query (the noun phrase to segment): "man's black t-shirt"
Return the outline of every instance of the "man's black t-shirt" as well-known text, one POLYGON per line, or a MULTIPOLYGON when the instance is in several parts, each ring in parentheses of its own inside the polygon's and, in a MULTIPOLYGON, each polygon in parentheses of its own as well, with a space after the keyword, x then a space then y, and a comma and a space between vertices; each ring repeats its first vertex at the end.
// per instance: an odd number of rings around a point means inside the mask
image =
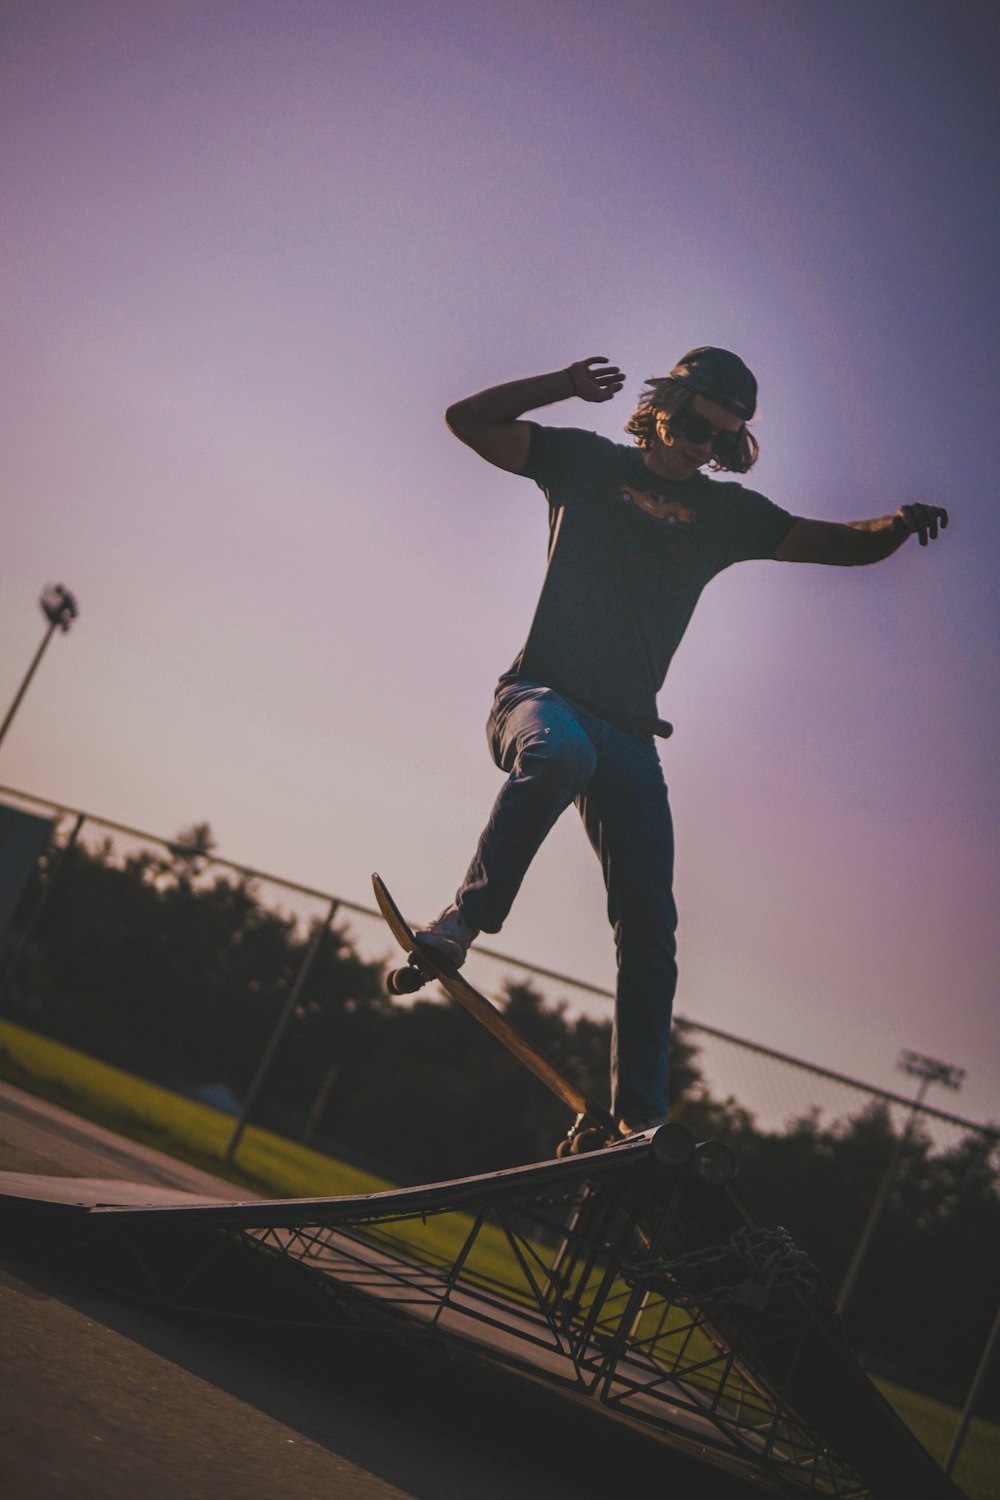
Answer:
POLYGON ((527 642, 503 680, 518 679, 542 683, 629 732, 649 732, 656 719, 656 697, 701 592, 711 578, 737 560, 771 558, 796 519, 758 493, 732 482, 719 482, 699 473, 680 483, 662 479, 644 465, 642 451, 586 431, 533 425, 525 475, 535 480, 548 498, 550 538, 547 573, 527 642))

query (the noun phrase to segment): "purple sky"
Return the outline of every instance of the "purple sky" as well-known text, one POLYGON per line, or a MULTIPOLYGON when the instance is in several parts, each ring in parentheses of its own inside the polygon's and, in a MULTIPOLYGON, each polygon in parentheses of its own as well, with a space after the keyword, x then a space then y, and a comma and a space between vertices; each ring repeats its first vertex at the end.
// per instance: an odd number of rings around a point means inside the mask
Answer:
MULTIPOLYGON (((0 707, 9 701, 41 635, 40 586, 59 579, 79 594, 81 621, 53 648, 0 754, 0 781, 166 834, 208 818, 226 855, 367 903, 375 867, 415 919, 437 911, 457 885, 499 783, 482 734, 494 681, 523 642, 544 568, 545 505, 532 483, 491 469, 449 437, 440 415, 448 402, 482 386, 602 353, 629 374, 614 404, 554 407, 545 417, 619 436, 642 384, 693 344, 716 342, 741 351, 761 381, 755 486, 795 513, 847 521, 920 499, 950 505, 954 523, 942 542, 855 572, 747 563, 707 590, 660 700, 677 733, 662 752, 677 824, 682 1013, 895 1088, 898 1049, 922 1050, 969 1069, 963 1095, 931 1098, 980 1117, 999 1115, 997 769, 996 146, 1000 14, 994 4, 947 3, 569 3, 181 3, 8 0, 0 18, 4 328, 0 707)), ((542 852, 498 947, 599 983, 613 980, 599 867, 570 813, 542 852)))

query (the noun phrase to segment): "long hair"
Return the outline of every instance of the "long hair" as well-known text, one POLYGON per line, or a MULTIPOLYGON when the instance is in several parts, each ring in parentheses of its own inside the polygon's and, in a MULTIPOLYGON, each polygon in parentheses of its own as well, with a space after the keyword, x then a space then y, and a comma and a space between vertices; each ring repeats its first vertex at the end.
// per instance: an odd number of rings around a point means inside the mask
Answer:
MULTIPOLYGON (((647 380, 637 406, 624 430, 634 437, 637 446, 643 449, 651 447, 655 437, 657 415, 661 413, 669 417, 681 411, 692 401, 694 393, 686 386, 671 377, 652 377, 647 380)), ((759 445, 744 423, 741 433, 735 435, 734 454, 725 464, 713 457, 707 466, 714 470, 741 473, 747 473, 759 457, 759 445)))

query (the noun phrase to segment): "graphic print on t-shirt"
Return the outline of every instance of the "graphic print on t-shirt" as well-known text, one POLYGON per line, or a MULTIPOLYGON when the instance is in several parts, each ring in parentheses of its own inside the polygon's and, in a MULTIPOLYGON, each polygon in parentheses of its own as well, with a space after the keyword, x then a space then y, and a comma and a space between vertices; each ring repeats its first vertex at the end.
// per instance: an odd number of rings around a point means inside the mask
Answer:
POLYGON ((618 493, 619 501, 636 507, 655 519, 669 526, 687 526, 695 520, 697 513, 679 501, 671 500, 660 494, 637 489, 630 485, 624 483, 618 493))

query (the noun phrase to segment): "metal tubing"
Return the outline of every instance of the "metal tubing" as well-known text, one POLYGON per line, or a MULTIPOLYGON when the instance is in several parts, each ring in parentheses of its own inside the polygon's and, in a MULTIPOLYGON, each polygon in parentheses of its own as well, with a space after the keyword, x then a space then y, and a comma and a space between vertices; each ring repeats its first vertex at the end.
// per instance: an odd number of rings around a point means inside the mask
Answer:
POLYGON ((290 1024, 305 984, 340 903, 334 898, 330 903, 325 920, 315 931, 280 1015, 272 1033, 248 1092, 224 1158, 226 1165, 231 1164, 278 1048, 290 1024))

